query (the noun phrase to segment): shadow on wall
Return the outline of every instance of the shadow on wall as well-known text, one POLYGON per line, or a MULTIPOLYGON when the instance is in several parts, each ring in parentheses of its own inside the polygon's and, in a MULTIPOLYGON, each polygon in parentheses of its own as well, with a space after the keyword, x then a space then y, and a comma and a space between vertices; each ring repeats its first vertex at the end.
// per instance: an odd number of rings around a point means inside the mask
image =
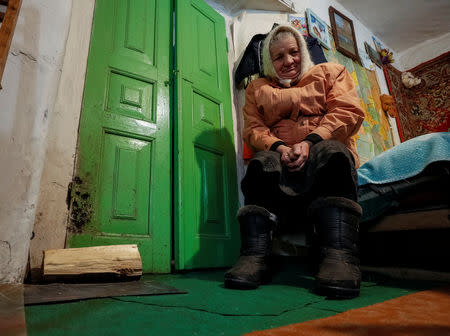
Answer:
POLYGON ((192 259, 187 263, 201 267, 221 267, 228 266, 234 263, 239 253, 239 227, 236 219, 236 215, 239 205, 238 200, 236 166, 236 156, 235 149, 231 135, 226 128, 204 131, 195 137, 194 143, 195 167, 192 178, 193 194, 196 198, 193 211, 195 219, 192 223, 191 239, 193 239, 192 259))

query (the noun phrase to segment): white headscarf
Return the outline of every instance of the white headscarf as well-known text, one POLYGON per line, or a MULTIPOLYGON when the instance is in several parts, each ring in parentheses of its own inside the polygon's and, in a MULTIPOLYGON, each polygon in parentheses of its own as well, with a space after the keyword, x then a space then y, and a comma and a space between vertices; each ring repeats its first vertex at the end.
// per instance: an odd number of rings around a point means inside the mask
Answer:
POLYGON ((291 32, 297 41, 299 47, 301 58, 301 70, 300 74, 298 78, 299 79, 314 66, 309 53, 306 42, 304 38, 298 31, 298 30, 290 25, 279 25, 270 32, 264 41, 263 49, 262 53, 263 61, 264 76, 280 81, 280 80, 273 66, 269 48, 271 40, 279 33, 283 31, 291 32))

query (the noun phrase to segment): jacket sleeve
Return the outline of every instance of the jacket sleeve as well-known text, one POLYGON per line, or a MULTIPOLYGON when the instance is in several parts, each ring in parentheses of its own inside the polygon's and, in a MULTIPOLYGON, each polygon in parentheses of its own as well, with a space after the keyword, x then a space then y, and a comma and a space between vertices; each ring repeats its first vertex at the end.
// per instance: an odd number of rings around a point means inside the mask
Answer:
POLYGON ((265 125, 263 113, 258 109, 255 97, 255 91, 254 82, 251 82, 246 90, 245 103, 243 110, 244 116, 244 120, 243 139, 248 146, 255 151, 261 151, 265 150, 268 151, 275 142, 282 141, 272 134, 269 127, 265 125))
POLYGON ((349 73, 344 67, 339 65, 334 68, 331 72, 330 80, 331 84, 328 88, 326 96, 327 111, 316 129, 312 131, 312 134, 317 134, 325 140, 333 139, 334 140, 343 141, 357 133, 364 119, 364 113, 361 107, 354 83, 349 73))

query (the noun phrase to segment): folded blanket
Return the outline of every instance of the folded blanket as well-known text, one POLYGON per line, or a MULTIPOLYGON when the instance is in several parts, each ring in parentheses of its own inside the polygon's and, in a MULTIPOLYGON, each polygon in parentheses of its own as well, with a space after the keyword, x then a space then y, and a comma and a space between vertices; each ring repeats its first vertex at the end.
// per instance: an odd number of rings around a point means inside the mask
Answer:
POLYGON ((450 132, 436 133, 428 134, 416 137, 400 144, 378 155, 367 162, 358 169, 358 182, 359 186, 371 183, 374 184, 381 184, 394 182, 417 175, 424 170, 426 166, 433 162, 440 161, 450 161, 450 132))

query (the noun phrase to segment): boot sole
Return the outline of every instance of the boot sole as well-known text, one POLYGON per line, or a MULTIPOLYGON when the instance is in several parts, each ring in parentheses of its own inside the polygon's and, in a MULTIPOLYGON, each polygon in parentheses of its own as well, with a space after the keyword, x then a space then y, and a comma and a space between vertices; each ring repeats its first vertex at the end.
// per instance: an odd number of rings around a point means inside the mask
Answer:
POLYGON ((261 283, 250 282, 242 280, 232 279, 225 279, 224 284, 225 288, 232 289, 250 290, 258 288, 261 283))
POLYGON ((271 276, 269 275, 263 275, 263 276, 260 282, 253 282, 240 279, 225 278, 224 283, 225 288, 231 289, 235 289, 248 290, 256 289, 261 285, 269 283, 271 280, 271 276))
POLYGON ((330 299, 351 299, 357 297, 360 293, 360 289, 358 288, 349 288, 333 286, 326 285, 318 283, 316 283, 316 287, 315 291, 318 295, 325 296, 330 299))

